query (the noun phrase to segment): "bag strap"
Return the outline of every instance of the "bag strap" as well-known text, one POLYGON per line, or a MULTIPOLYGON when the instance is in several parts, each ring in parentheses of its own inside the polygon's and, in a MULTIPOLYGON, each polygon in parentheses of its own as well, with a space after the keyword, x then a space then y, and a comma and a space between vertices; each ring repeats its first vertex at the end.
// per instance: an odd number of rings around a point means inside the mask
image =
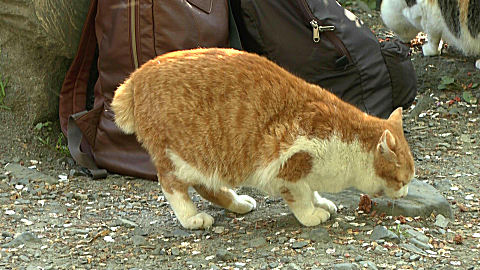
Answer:
POLYGON ((98 0, 91 0, 87 16, 83 27, 81 36, 76 55, 69 69, 66 74, 60 93, 59 104, 59 116, 62 132, 67 136, 68 123, 70 115, 86 110, 87 90, 88 82, 90 75, 90 70, 95 57, 95 51, 97 46, 97 42, 95 32, 95 19, 97 12, 97 8, 98 0))
POLYGON ((229 15, 229 19, 228 17, 229 23, 229 41, 230 47, 235 49, 242 50, 242 46, 240 36, 233 12, 233 8, 232 5, 231 0, 228 1, 229 15))
POLYGON ((93 179, 106 178, 107 174, 107 170, 98 168, 93 159, 92 156, 86 153, 82 152, 81 147, 83 137, 83 133, 75 121, 87 113, 87 111, 84 111, 70 116, 68 120, 68 130, 67 134, 68 142, 68 146, 70 153, 76 162, 80 165, 86 168, 93 179))
POLYGON ((82 151, 82 144, 85 149, 91 146, 87 143, 92 141, 91 134, 86 134, 86 139, 76 120, 87 114, 86 108, 87 96, 87 90, 92 64, 95 59, 95 53, 97 46, 97 42, 95 30, 95 21, 97 10, 98 0, 91 0, 85 23, 84 23, 81 36, 76 55, 66 75, 60 92, 59 111, 59 115, 62 131, 67 137, 69 151, 74 160, 81 166, 85 167, 90 175, 94 179, 105 178, 108 172, 104 169, 99 169, 95 163, 91 155, 82 151))

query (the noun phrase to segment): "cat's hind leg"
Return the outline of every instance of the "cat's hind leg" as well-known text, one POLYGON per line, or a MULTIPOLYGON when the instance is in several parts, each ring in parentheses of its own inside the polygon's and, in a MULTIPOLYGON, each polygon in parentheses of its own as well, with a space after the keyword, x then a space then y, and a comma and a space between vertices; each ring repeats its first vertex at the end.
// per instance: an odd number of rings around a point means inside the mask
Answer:
POLYGON ((322 207, 316 207, 314 194, 310 187, 304 183, 297 182, 281 188, 280 193, 283 198, 287 203, 290 209, 294 215, 300 223, 306 226, 315 226, 326 221, 330 218, 329 210, 327 210, 322 207))
POLYGON ((203 185, 193 185, 194 189, 204 198, 209 201, 219 206, 229 210, 235 213, 243 214, 251 211, 256 208, 256 201, 251 197, 247 195, 239 195, 234 191, 228 188, 224 187, 218 190, 212 190, 208 188, 203 185))
POLYGON ((183 227, 187 229, 202 229, 211 227, 214 221, 213 217, 203 212, 198 213, 196 207, 193 203, 188 193, 189 184, 186 183, 172 175, 161 177, 163 176, 158 175, 159 181, 162 187, 163 193, 173 210, 177 218, 183 227))
POLYGON ((337 208, 335 204, 331 201, 325 198, 321 197, 317 191, 314 191, 313 195, 314 197, 314 205, 318 207, 322 208, 326 210, 331 214, 332 214, 337 212, 337 208))

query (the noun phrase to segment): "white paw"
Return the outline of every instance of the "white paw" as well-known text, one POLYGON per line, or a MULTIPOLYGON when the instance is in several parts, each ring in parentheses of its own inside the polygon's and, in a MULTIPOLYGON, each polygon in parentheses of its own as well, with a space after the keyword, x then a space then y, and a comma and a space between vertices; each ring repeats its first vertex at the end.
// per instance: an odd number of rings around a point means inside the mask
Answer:
POLYGON ((428 42, 422 46, 423 55, 426 56, 434 56, 439 55, 441 54, 441 50, 439 49, 438 45, 436 46, 432 43, 428 42))
POLYGON ((478 59, 475 64, 475 67, 478 69, 480 69, 480 59, 478 59))
POLYGON ((326 209, 320 208, 315 208, 317 207, 308 210, 311 210, 309 211, 305 211, 301 213, 294 214, 299 221, 301 223, 305 226, 315 226, 326 221, 330 218, 330 213, 325 210, 326 209))
POLYGON ((242 214, 247 213, 251 211, 256 208, 256 201, 251 197, 247 195, 237 195, 236 197, 235 195, 235 200, 229 210, 236 213, 242 214))
POLYGON ((314 191, 314 206, 322 208, 326 210, 331 214, 336 213, 338 209, 337 208, 335 204, 331 201, 327 199, 320 196, 317 191, 314 191))
POLYGON ((211 227, 214 221, 213 217, 208 214, 202 212, 188 218, 183 222, 181 222, 182 226, 187 229, 205 229, 211 227))

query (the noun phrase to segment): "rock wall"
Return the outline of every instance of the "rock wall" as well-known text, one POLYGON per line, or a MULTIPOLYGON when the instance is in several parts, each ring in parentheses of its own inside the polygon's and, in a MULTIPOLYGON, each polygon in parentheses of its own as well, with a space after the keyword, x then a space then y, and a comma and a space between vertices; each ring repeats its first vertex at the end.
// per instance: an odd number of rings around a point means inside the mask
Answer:
MULTIPOLYGON (((0 0, 0 75, 2 79, 8 78, 8 85, 6 89, 5 105, 11 108, 16 118, 21 119, 22 125, 31 125, 37 122, 49 120, 54 120, 58 118, 58 95, 66 72, 75 54, 81 32, 88 8, 89 0, 0 0)), ((0 113, 5 113, 1 109, 0 113)))

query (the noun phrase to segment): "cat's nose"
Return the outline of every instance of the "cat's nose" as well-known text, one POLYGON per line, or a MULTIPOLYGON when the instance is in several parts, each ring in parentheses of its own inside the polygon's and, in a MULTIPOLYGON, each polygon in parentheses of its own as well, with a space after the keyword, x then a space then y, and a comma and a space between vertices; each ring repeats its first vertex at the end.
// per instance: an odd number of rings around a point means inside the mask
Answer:
POLYGON ((408 194, 408 185, 406 185, 399 191, 401 191, 401 195, 400 198, 406 197, 408 194))
POLYGON ((393 196, 393 199, 398 199, 406 197, 408 194, 408 186, 405 186, 403 187, 399 190, 396 192, 395 196, 393 196))

